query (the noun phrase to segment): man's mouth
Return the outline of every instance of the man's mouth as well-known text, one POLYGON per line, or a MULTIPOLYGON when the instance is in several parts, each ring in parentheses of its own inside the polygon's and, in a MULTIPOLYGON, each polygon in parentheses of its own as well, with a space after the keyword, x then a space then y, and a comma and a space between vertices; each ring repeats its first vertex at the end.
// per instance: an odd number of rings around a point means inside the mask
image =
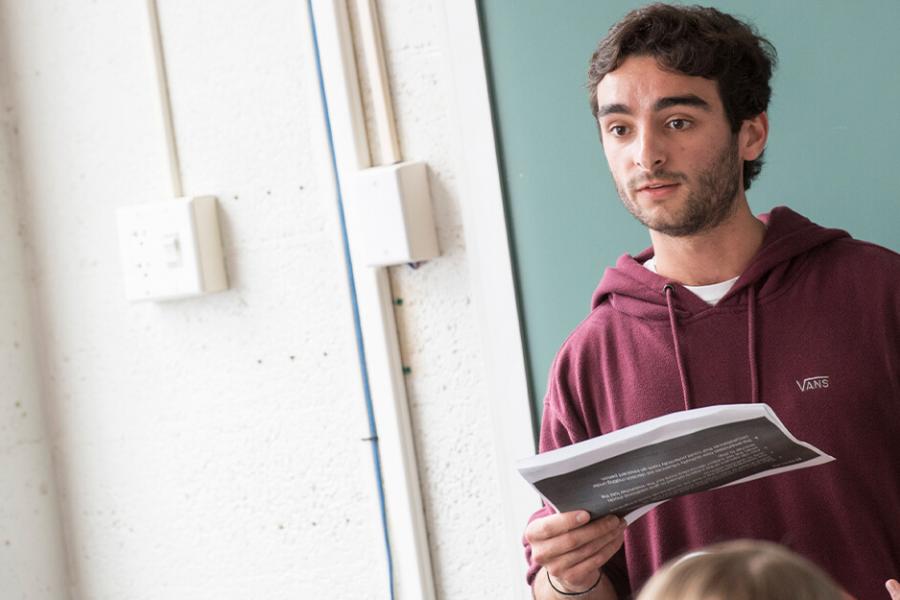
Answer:
POLYGON ((658 190, 670 188, 680 185, 676 182, 651 182, 643 185, 635 190, 638 192, 645 191, 658 190))

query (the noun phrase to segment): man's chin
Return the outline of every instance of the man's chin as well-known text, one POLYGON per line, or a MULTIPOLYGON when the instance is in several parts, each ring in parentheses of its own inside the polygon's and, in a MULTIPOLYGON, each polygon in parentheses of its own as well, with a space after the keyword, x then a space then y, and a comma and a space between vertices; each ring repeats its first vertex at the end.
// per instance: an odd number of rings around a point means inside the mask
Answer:
POLYGON ((664 206, 656 206, 650 209, 643 209, 633 202, 629 202, 626 207, 635 219, 649 230, 673 237, 681 237, 694 234, 696 225, 689 222, 684 214, 673 214, 664 206))
POLYGON ((717 210, 706 207, 706 210, 691 210, 690 202, 685 201, 680 203, 675 199, 671 202, 661 203, 648 207, 643 207, 630 199, 624 205, 635 219, 648 229, 654 232, 670 237, 680 238, 701 235, 714 229, 727 220, 735 211, 737 204, 733 201, 717 210))
POLYGON ((638 221, 648 229, 654 232, 670 237, 676 238, 693 236, 701 234, 713 228, 714 224, 693 220, 688 217, 675 218, 659 216, 655 217, 639 216, 635 215, 638 221))

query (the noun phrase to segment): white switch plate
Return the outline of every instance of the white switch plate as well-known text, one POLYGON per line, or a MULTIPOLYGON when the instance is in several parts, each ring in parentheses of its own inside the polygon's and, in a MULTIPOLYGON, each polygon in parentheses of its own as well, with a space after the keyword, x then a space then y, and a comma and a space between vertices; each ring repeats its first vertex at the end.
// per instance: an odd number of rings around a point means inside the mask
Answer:
POLYGON ((159 202, 120 207, 117 213, 122 264, 127 298, 132 301, 177 299, 221 291, 227 287, 215 196, 180 198, 159 202))

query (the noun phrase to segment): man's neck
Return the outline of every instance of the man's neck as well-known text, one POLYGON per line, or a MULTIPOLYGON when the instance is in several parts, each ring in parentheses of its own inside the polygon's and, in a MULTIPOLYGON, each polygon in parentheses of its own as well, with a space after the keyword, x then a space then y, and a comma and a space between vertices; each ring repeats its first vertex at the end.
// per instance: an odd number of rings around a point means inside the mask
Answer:
POLYGON ((650 230, 654 250, 656 271, 660 275, 683 284, 695 286, 715 284, 739 276, 745 269, 761 246, 765 233, 765 225, 753 216, 745 199, 730 218, 712 230, 693 236, 673 237, 650 230))

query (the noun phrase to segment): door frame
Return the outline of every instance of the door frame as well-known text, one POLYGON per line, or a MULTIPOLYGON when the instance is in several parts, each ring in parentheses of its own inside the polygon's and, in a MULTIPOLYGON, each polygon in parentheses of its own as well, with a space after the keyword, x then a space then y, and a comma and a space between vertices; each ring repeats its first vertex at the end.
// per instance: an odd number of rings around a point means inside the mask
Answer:
POLYGON ((501 182, 477 0, 444 0, 448 56, 453 81, 454 97, 451 103, 451 122, 457 126, 457 155, 462 158, 460 200, 474 310, 482 345, 487 403, 492 417, 493 447, 497 462, 504 534, 503 550, 508 557, 507 564, 516 598, 531 599, 531 591, 524 583, 525 564, 521 540, 528 517, 541 506, 538 496, 515 469, 515 461, 535 453, 534 431, 522 332, 501 182))

